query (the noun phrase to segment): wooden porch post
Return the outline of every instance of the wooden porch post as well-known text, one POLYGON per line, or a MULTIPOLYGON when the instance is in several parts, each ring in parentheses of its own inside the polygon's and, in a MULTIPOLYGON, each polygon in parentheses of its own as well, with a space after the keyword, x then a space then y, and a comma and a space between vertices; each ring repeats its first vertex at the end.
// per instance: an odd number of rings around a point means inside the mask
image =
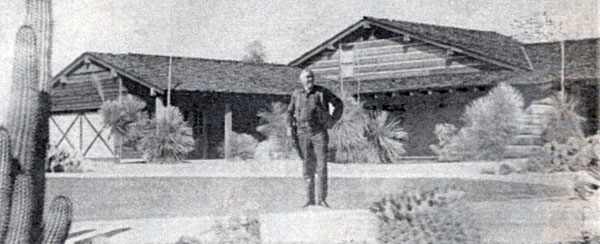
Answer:
POLYGON ((206 109, 205 107, 202 111, 202 135, 203 159, 207 159, 208 155, 208 117, 207 119, 208 114, 206 109))
POLYGON ((225 105, 225 116, 224 129, 225 133, 224 140, 224 145, 225 159, 230 159, 231 157, 231 146, 230 144, 232 132, 232 115, 231 104, 232 103, 228 102, 225 105))
POLYGON ((161 100, 160 97, 161 96, 156 96, 155 99, 155 115, 160 112, 163 108, 164 110, 164 105, 161 100))
POLYGON ((81 113, 81 115, 79 119, 79 152, 82 152, 83 148, 83 119, 84 113, 81 113))

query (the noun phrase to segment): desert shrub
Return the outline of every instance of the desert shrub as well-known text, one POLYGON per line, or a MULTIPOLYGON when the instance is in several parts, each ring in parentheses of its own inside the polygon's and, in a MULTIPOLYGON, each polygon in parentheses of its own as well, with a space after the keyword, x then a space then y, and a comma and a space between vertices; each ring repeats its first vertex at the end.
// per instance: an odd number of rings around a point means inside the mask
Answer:
POLYGON ((255 150, 254 159, 259 160, 300 160, 299 154, 292 144, 288 139, 278 138, 269 138, 265 140, 258 143, 255 150))
POLYGON ((257 114, 261 124, 256 129, 258 132, 267 137, 267 139, 259 143, 258 143, 254 157, 256 159, 270 160, 285 159, 299 159, 298 154, 292 143, 290 136, 287 135, 287 130, 289 126, 287 123, 287 104, 276 102, 271 104, 270 108, 266 110, 262 110, 257 114))
POLYGON ((421 191, 415 190, 407 190, 397 194, 388 195, 373 204, 369 209, 379 218, 379 229, 378 240, 382 243, 480 243, 479 231, 474 225, 472 221, 464 211, 462 198, 463 192, 458 191, 451 189, 441 189, 437 189, 421 191))
POLYGON ((490 91, 487 95, 477 99, 467 105, 464 113, 461 118, 465 124, 455 135, 448 139, 442 132, 450 134, 452 128, 444 125, 439 127, 441 131, 437 134, 444 139, 444 143, 433 147, 437 149, 436 151, 447 154, 453 158, 460 160, 494 160, 503 159, 506 147, 518 132, 520 127, 520 121, 524 113, 523 111, 524 101, 522 96, 518 90, 504 83, 500 83, 490 91))
MULTIPOLYGON (((248 134, 243 133, 239 133, 231 132, 230 151, 230 156, 235 160, 246 160, 254 158, 255 152, 258 142, 254 137, 248 134)), ((224 142, 221 142, 218 148, 218 152, 220 157, 224 157, 225 153, 224 142)))
POLYGON ((368 122, 366 126, 366 136, 369 143, 374 146, 376 150, 381 163, 391 163, 400 161, 402 156, 406 153, 403 143, 407 138, 407 134, 400 126, 400 121, 394 118, 390 118, 389 113, 385 112, 370 114, 368 122))
POLYGON ((452 159, 454 156, 455 152, 452 141, 456 139, 457 129, 453 124, 443 123, 445 124, 436 124, 434 133, 436 136, 439 142, 437 145, 430 145, 430 149, 439 156, 439 161, 453 161, 452 159))
POLYGON ((544 117, 543 126, 543 132, 542 137, 545 142, 554 142, 562 144, 566 143, 572 137, 580 139, 584 137, 583 132, 582 123, 586 120, 575 111, 579 104, 575 98, 567 96, 563 99, 560 95, 555 95, 550 99, 552 107, 544 117))
POLYGON ((69 172, 71 173, 82 172, 81 165, 83 159, 80 154, 76 152, 70 151, 63 148, 51 145, 48 150, 46 159, 47 171, 52 172, 69 172))
POLYGON ((159 111, 153 119, 149 120, 142 130, 143 135, 138 144, 138 150, 144 153, 144 158, 150 162, 173 163, 182 162, 186 155, 194 149, 195 144, 191 127, 185 122, 181 113, 177 107, 168 107, 159 111))
POLYGON ((131 145, 136 146, 134 145, 138 142, 128 134, 132 126, 138 121, 149 116, 143 111, 146 107, 146 103, 137 97, 130 95, 126 95, 120 100, 110 100, 104 102, 99 111, 103 119, 104 126, 110 127, 112 136, 115 136, 115 141, 117 149, 117 161, 119 161, 121 156, 122 144, 131 145))
POLYGON ((335 161, 339 163, 378 163, 379 161, 377 150, 374 145, 369 142, 365 134, 368 127, 369 116, 360 103, 350 97, 346 97, 344 101, 344 110, 340 119, 329 132, 329 147, 330 151, 335 152, 335 161))
POLYGON ((548 173, 566 171, 577 171, 582 169, 583 165, 584 155, 579 153, 585 144, 585 140, 574 138, 570 138, 568 142, 563 144, 555 142, 547 143, 543 146, 542 150, 539 154, 529 158, 526 167, 527 171, 532 172, 537 172, 548 173))
POLYGON ((261 244, 260 233, 260 224, 257 218, 250 215, 233 215, 226 221, 222 221, 215 224, 212 228, 215 234, 216 242, 211 242, 211 243, 234 244, 261 244))
POLYGON ((225 220, 218 220, 205 235, 201 238, 183 236, 174 244, 258 244, 262 243, 260 236, 260 224, 257 218, 252 215, 245 215, 235 214, 225 220))
POLYGON ((258 132, 267 137, 279 137, 283 138, 287 137, 287 131, 288 127, 287 120, 287 105, 283 103, 279 102, 273 102, 268 109, 259 111, 257 115, 259 118, 260 125, 256 129, 258 132))
MULTIPOLYGON (((355 100, 351 97, 347 97, 344 101, 344 111, 340 120, 328 131, 329 137, 329 152, 335 155, 335 161, 341 163, 388 163, 397 162, 405 152, 403 142, 407 136, 406 132, 400 127, 400 122, 396 119, 391 117, 387 112, 375 113, 369 113, 355 100)), ((257 131, 266 136, 267 140, 259 143, 255 158, 260 159, 297 159, 298 155, 287 133, 287 107, 280 103, 273 103, 269 110, 260 111, 258 115, 261 121, 261 125, 257 127, 257 131)))
POLYGON ((566 143, 561 143, 553 142, 545 144, 540 154, 530 158, 526 165, 526 170, 530 172, 537 172, 548 173, 566 171, 573 171, 588 170, 595 167, 600 159, 598 153, 600 150, 600 135, 596 135, 585 138, 570 137, 566 143))

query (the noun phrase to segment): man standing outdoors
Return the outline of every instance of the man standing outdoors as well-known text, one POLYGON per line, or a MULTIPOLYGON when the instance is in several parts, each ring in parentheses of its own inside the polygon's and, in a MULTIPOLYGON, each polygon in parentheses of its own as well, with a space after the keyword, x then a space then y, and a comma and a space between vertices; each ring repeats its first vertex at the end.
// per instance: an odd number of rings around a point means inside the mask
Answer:
POLYGON ((323 87, 314 84, 314 74, 310 69, 306 69, 301 72, 299 80, 303 87, 298 89, 292 93, 287 112, 290 126, 288 133, 291 136, 293 128, 296 128, 300 154, 303 160, 303 176, 307 186, 307 192, 308 202, 302 207, 307 207, 311 205, 315 205, 315 172, 318 176, 317 193, 318 200, 317 205, 329 208, 326 201, 327 191, 327 150, 329 140, 327 130, 332 127, 341 118, 343 111, 343 102, 329 90, 323 87), (332 116, 330 113, 330 104, 334 108, 332 116))

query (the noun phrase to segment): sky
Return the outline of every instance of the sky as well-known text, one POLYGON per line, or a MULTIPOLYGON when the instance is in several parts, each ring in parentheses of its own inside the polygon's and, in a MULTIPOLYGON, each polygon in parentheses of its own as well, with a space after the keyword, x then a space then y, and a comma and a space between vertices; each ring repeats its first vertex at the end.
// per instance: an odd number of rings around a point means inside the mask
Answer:
MULTIPOLYGON (((237 60, 243 58, 245 46, 256 39, 265 45, 266 61, 274 63, 287 63, 354 23, 367 16, 499 32, 525 42, 544 41, 534 36, 523 36, 523 29, 514 27, 515 21, 530 19, 539 20, 544 12, 562 24, 560 32, 564 37, 558 38, 576 39, 600 36, 600 0, 400 0, 307 0, 303 1, 281 0, 221 0, 53 0, 54 33, 53 40, 52 73, 57 73, 85 51, 120 53, 141 53, 237 60)), ((18 28, 23 22, 25 13, 24 0, 0 0, 0 92, 5 95, 9 91, 15 36, 18 28)), ((0 102, 0 111, 5 111, 8 101, 3 98, 0 102)))

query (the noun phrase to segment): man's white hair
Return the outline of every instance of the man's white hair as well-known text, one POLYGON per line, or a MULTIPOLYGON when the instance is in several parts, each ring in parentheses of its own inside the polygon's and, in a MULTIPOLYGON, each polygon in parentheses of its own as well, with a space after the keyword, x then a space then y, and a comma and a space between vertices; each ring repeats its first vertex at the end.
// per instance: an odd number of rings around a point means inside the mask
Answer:
POLYGON ((314 76, 314 72, 309 68, 305 68, 305 70, 304 68, 300 74, 301 75, 305 73, 308 73, 314 76))

